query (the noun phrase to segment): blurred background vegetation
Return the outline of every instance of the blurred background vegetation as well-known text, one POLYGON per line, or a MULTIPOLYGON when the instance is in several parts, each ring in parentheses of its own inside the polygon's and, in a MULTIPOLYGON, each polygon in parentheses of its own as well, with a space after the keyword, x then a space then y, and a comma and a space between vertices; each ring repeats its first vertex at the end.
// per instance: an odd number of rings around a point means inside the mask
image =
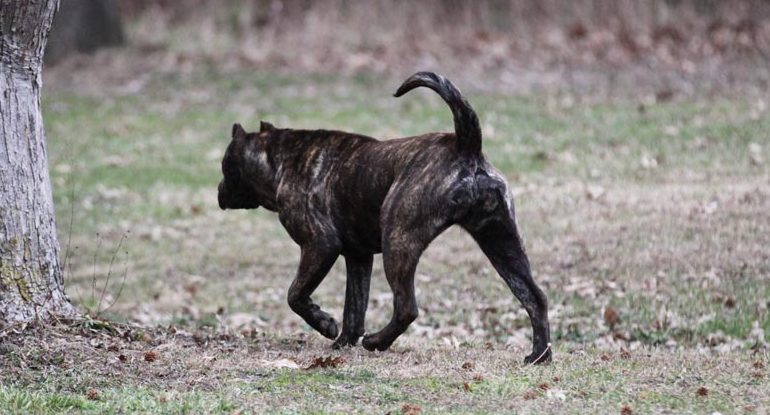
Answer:
POLYGON ((618 89, 648 85, 664 98, 674 93, 710 93, 717 89, 757 90, 768 86, 768 60, 770 56, 770 2, 766 0, 573 0, 484 0, 480 1, 440 0, 411 1, 401 0, 185 0, 63 0, 47 57, 53 64, 74 50, 93 51, 98 44, 115 45, 125 42, 136 54, 152 59, 152 69, 180 71, 200 64, 299 73, 373 73, 402 75, 417 69, 437 69, 476 87, 511 90, 515 92, 569 87, 578 91, 611 93, 618 89))

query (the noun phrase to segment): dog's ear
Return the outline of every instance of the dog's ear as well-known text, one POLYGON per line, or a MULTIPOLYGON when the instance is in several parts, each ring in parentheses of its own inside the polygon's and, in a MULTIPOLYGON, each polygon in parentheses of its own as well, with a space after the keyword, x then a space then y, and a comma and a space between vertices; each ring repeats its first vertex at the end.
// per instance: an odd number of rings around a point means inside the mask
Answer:
POLYGON ((260 132, 270 132, 276 129, 275 128, 271 123, 265 121, 261 121, 260 124, 260 132))
POLYGON ((246 135, 246 131, 243 128, 239 123, 235 123, 232 127, 231 137, 234 138, 240 138, 246 135))

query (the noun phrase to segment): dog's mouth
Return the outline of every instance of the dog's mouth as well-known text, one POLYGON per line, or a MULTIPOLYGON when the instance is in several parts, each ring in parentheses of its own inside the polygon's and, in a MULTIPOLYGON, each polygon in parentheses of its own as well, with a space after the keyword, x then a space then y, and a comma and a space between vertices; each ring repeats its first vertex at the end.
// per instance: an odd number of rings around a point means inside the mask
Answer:
POLYGON ((224 210, 229 209, 257 209, 259 206, 254 197, 250 197, 242 192, 231 192, 223 180, 218 186, 218 202, 220 209, 224 210))
POLYGON ((227 199, 226 194, 224 190, 224 182, 220 182, 218 186, 218 202, 220 209, 224 210, 228 208, 227 199))
POLYGON ((228 201, 228 195, 226 191, 224 181, 223 181, 219 183, 218 188, 218 202, 220 209, 224 210, 229 208, 230 207, 228 201))

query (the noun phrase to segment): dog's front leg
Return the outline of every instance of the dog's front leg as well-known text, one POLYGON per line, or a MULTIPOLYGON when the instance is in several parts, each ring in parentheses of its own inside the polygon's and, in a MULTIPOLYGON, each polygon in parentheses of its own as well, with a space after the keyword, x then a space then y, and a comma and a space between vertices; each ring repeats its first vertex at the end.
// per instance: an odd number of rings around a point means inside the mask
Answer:
POLYGON ((400 242, 387 244, 383 251, 383 264, 387 280, 393 293, 393 317, 387 326, 377 333, 365 336, 362 342, 364 348, 371 351, 376 350, 385 351, 398 338, 418 316, 418 308, 415 296, 414 285, 414 275, 419 258, 424 248, 424 244, 411 244, 400 242))
POLYGON ((317 246, 310 245, 302 247, 300 262, 297 274, 289 289, 288 296, 288 302, 291 309, 306 321, 312 327, 324 336, 334 340, 338 334, 337 322, 327 313, 321 310, 319 306, 313 303, 310 296, 316 289, 327 274, 339 255, 339 250, 325 246, 317 246))
POLYGON ((373 259, 372 255, 353 256, 347 255, 345 257, 347 274, 346 285, 345 301, 343 313, 343 321, 342 332, 334 343, 332 347, 336 349, 347 346, 354 346, 363 334, 365 329, 364 324, 368 301, 373 259))

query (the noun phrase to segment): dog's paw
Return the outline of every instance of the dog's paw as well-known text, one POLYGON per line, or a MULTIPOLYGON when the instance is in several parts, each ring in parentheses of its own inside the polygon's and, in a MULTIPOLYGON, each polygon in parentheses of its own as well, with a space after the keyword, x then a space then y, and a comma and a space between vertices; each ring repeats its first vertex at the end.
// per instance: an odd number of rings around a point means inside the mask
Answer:
POLYGON ((365 335, 362 341, 362 345, 366 350, 371 351, 377 350, 382 351, 387 350, 390 346, 392 342, 385 342, 380 339, 376 334, 372 335, 365 335))
POLYGON ((339 349, 347 347, 352 347, 356 345, 358 341, 359 336, 350 336, 346 334, 343 329, 343 332, 335 341, 332 345, 333 350, 339 349))
POLYGON ((369 351, 374 351, 376 348, 376 343, 373 338, 375 336, 371 335, 366 335, 363 337, 362 344, 363 348, 369 351))
POLYGON ((550 348, 543 351, 535 352, 525 357, 524 362, 526 364, 542 364, 551 362, 552 358, 552 354, 550 348))
POLYGON ((328 318, 320 321, 317 330, 325 337, 333 340, 337 338, 339 333, 338 329, 338 325, 336 321, 332 318, 328 318))

